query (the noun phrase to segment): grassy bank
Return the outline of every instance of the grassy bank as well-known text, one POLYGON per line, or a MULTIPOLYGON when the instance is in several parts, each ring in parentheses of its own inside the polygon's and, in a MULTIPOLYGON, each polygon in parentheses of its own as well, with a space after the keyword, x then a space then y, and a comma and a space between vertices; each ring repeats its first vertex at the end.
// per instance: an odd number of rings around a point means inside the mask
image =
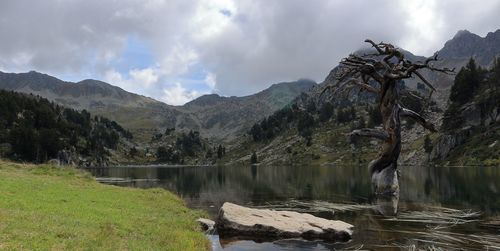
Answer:
POLYGON ((57 167, 46 165, 32 165, 16 164, 0 160, 0 249, 47 250, 203 250, 209 249, 208 241, 198 229, 195 219, 203 213, 190 210, 184 206, 183 201, 171 193, 160 189, 145 190, 104 185, 95 182, 89 174, 69 167, 57 167))

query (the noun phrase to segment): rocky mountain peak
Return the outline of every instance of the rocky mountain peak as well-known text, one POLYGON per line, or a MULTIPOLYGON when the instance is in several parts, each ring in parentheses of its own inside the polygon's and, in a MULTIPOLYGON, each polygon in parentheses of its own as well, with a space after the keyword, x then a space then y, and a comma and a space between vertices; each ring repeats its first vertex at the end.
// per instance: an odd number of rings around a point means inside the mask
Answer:
POLYGON ((497 29, 497 30, 493 32, 489 32, 486 36, 487 41, 488 40, 492 39, 490 40, 500 40, 500 29, 497 29))
POLYGON ((218 103, 223 101, 225 98, 220 96, 217 94, 207 94, 199 97, 185 104, 184 106, 188 107, 193 106, 201 106, 214 105, 218 103))
POLYGON ((475 36, 480 37, 476 35, 465 29, 463 30, 461 30, 457 31, 457 32, 452 39, 453 40, 457 39, 461 39, 461 37, 472 37, 470 36, 474 37, 475 36))
POLYGON ((466 59, 473 57, 482 65, 490 65, 496 55, 500 54, 500 30, 488 33, 486 37, 482 37, 466 30, 459 30, 452 39, 446 42, 444 46, 439 52, 442 59, 466 59))

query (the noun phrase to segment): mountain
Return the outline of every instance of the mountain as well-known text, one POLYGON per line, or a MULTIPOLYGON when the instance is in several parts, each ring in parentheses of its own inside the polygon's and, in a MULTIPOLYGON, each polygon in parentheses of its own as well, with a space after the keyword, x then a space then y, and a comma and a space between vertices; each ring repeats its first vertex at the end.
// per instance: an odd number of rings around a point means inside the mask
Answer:
POLYGON ((25 93, 31 93, 45 97, 64 105, 80 109, 92 110, 101 108, 107 106, 144 107, 157 102, 153 99, 127 92, 120 88, 113 86, 101 81, 87 79, 76 83, 63 81, 51 76, 33 71, 26 73, 6 73, 0 72, 0 88, 7 90, 12 90, 25 93))
POLYGON ((242 133, 253 123, 271 114, 278 109, 292 101, 299 94, 315 86, 314 82, 307 80, 276 84, 256 94, 243 97, 222 97, 215 94, 202 96, 182 106, 172 106, 147 97, 128 92, 120 88, 101 81, 93 80, 84 80, 77 83, 64 81, 48 75, 32 71, 27 73, 6 73, 0 72, 0 89, 10 90, 25 93, 31 93, 48 99, 62 105, 80 110, 84 109, 92 113, 104 116, 117 121, 136 135, 136 139, 143 142, 148 141, 152 136, 169 128, 175 128, 188 131, 193 130, 198 131, 205 137, 209 137, 219 141, 233 139, 238 133, 242 133))
POLYGON ((438 52, 443 58, 448 59, 461 60, 459 59, 468 60, 472 56, 480 65, 487 66, 491 66, 496 56, 500 54, 500 29, 494 32, 489 32, 484 38, 465 30, 458 31, 452 39, 446 42, 443 48, 438 52))
MULTIPOLYGON (((225 161, 235 163, 250 163, 250 157, 254 151, 257 155, 260 163, 268 164, 315 163, 341 163, 361 161, 369 161, 371 156, 375 156, 377 142, 348 142, 344 135, 354 128, 359 128, 371 123, 373 107, 369 107, 371 94, 351 95, 346 98, 336 95, 332 97, 321 95, 325 85, 337 81, 334 76, 339 66, 335 66, 322 83, 318 84, 308 92, 302 94, 292 104, 295 110, 281 110, 254 125, 250 134, 239 140, 240 144, 230 150, 225 161), (355 152, 362 152, 360 159, 355 159, 355 152), (345 110, 353 106, 353 110, 345 110), (327 102, 333 103, 328 106, 327 102)), ((490 33, 484 38, 466 31, 460 31, 438 51, 440 61, 433 63, 437 67, 456 68, 457 74, 472 57, 484 68, 490 68, 495 58, 500 55, 500 30, 490 33)), ((428 71, 422 71, 424 77, 435 86, 437 90, 433 96, 433 100, 425 116, 439 125, 448 106, 450 90, 454 83, 455 75, 449 75, 428 71)), ((402 156, 401 161, 414 164, 421 163, 427 160, 428 156, 424 150, 424 140, 427 134, 422 128, 417 126, 413 127, 411 122, 406 122, 402 156)), ((416 78, 405 80, 405 85, 412 90, 422 85, 421 80, 416 78)), ((424 61, 425 57, 414 55, 407 51, 402 50, 407 58, 414 61, 424 61)), ((441 133, 429 135, 431 141, 446 145, 447 142, 442 143, 441 133)), ((466 107, 477 107, 481 96, 485 97, 486 93, 480 92, 477 99, 466 107)), ((413 105, 423 107, 414 100, 407 100, 402 103, 407 106, 413 105)), ((476 117, 481 115, 479 107, 471 114, 476 117)), ((498 100, 488 98, 488 102, 494 102, 498 111, 498 100)), ((491 128, 487 126, 484 130, 491 133, 491 128)), ((366 49, 354 53, 365 53, 366 49)), ((449 152, 450 146, 444 151, 449 152)), ((352 93, 357 93, 355 88, 352 93)))
POLYGON ((275 84, 267 89, 255 94, 243 97, 224 97, 214 94, 202 96, 178 108, 185 116, 179 116, 179 127, 193 128, 200 131, 203 135, 213 138, 222 138, 227 142, 247 132, 252 124, 271 114, 275 111, 290 103, 293 99, 301 93, 309 90, 315 86, 315 82, 308 80, 300 80, 293 82, 287 82, 275 84))
MULTIPOLYGON (((436 67, 446 67, 451 69, 455 68, 457 72, 467 64, 468 60, 472 57, 481 67, 491 67, 495 58, 500 54, 500 29, 494 32, 490 32, 484 37, 472 33, 466 30, 459 30, 454 37, 446 42, 443 47, 437 52, 440 60, 434 63, 436 67)), ((425 69, 422 73, 430 82, 435 84, 435 86, 438 90, 442 90, 443 93, 437 93, 437 98, 442 101, 446 102, 449 89, 453 85, 454 75, 439 74, 425 69)), ((417 86, 415 85, 421 81, 418 79, 414 79, 407 81, 409 86, 417 86)))

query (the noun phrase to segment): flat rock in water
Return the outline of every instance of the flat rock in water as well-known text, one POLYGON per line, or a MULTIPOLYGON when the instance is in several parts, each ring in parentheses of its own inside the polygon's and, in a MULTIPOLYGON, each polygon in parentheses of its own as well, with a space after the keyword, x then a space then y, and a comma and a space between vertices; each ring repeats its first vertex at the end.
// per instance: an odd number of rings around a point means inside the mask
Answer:
POLYGON ((215 222, 209 219, 202 218, 198 218, 197 221, 201 226, 203 230, 207 231, 211 231, 214 227, 215 226, 215 222))
POLYGON ((251 237, 276 238, 293 238, 300 237, 308 239, 316 239, 348 241, 351 238, 353 225, 341 221, 329 220, 321 218, 305 213, 300 213, 289 211, 278 211, 266 209, 253 209, 226 202, 221 208, 219 214, 216 225, 217 231, 222 235, 237 235, 251 237))

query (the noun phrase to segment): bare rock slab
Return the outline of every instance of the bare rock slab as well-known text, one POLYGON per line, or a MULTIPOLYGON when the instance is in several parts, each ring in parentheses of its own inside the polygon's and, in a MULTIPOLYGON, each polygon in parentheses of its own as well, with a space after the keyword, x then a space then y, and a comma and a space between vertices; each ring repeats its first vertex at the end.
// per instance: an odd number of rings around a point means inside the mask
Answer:
POLYGON ((351 238, 353 225, 340 221, 323 219, 306 213, 300 213, 289 211, 278 211, 266 209, 253 209, 226 202, 221 208, 219 214, 216 224, 216 228, 220 235, 227 235, 232 236, 236 235, 249 237, 264 238, 296 238, 301 237, 307 239, 320 239, 332 241, 346 241, 351 238))
POLYGON ((204 231, 211 231, 213 228, 214 230, 215 222, 209 219, 202 218, 198 218, 197 221, 200 225, 204 231))

